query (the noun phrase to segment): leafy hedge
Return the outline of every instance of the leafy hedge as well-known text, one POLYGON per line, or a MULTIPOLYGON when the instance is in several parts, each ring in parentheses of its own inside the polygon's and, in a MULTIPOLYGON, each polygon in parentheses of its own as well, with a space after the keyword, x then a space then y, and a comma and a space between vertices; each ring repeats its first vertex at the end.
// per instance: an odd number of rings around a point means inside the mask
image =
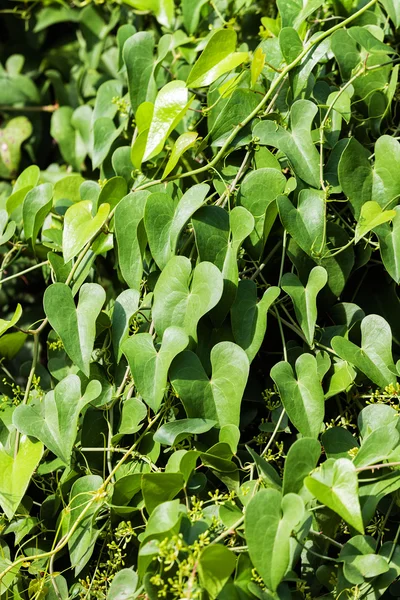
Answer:
POLYGON ((126 599, 224 600, 346 598, 374 600, 399 596, 400 554, 400 436, 399 415, 400 334, 398 286, 400 281, 399 0, 227 0, 148 0, 41 2, 1 2, 0 67, 1 392, 0 421, 0 596, 6 600, 126 599))

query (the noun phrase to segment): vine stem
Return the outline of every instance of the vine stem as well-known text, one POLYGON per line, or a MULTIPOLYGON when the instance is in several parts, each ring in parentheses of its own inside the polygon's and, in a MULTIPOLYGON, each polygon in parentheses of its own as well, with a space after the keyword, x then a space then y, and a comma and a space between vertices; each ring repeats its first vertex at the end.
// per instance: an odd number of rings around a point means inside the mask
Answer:
POLYGON ((26 269, 12 275, 1 280, 0 284, 2 284, 9 281, 14 279, 34 270, 42 267, 49 264, 49 260, 47 260, 32 266, 26 269))

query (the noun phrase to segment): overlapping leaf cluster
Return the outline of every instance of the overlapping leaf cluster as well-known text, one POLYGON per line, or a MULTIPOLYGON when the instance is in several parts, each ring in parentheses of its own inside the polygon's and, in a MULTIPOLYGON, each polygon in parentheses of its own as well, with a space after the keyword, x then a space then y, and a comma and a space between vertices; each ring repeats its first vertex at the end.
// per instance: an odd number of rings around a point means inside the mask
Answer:
POLYGON ((396 0, 278 0, 274 3, 243 0, 124 0, 105 2, 2 2, 0 84, 1 367, 0 440, 0 598, 47 600, 88 599, 267 600, 399 597, 400 567, 400 435, 399 412, 400 338, 398 285, 400 281, 399 4, 396 0))

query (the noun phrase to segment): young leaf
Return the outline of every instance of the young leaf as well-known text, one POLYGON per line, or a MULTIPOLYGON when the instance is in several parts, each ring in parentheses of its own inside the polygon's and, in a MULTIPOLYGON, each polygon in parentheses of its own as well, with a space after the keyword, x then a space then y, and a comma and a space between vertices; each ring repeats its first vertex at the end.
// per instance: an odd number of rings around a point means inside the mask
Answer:
POLYGON ((319 435, 324 416, 325 409, 324 404, 324 395, 318 374, 317 367, 317 362, 314 356, 305 353, 299 356, 295 364, 296 376, 294 375, 292 367, 288 362, 282 361, 275 365, 271 370, 271 377, 277 386, 284 406, 290 420, 302 435, 315 438, 319 435))
POLYGON ((0 445, 0 505, 9 520, 13 518, 27 489, 36 468, 42 457, 44 448, 41 442, 32 440, 28 437, 22 436, 20 441, 17 455, 14 457, 6 451, 4 447, 0 445))
POLYGON ((302 330, 309 345, 313 346, 314 335, 317 316, 317 310, 316 299, 318 294, 326 284, 328 278, 326 270, 322 267, 318 266, 311 270, 306 287, 303 287, 298 277, 292 273, 288 273, 283 276, 281 287, 291 298, 294 306, 296 316, 302 330))
POLYGON ((364 534, 364 528, 358 495, 358 485, 357 474, 353 464, 349 459, 341 458, 337 460, 329 459, 323 463, 310 476, 305 479, 305 484, 308 489, 317 499, 320 502, 335 512, 351 526, 361 533, 364 534))
POLYGON ((151 194, 147 200, 144 212, 144 221, 151 251, 154 258, 160 269, 164 268, 170 258, 175 255, 177 245, 180 233, 190 218, 202 205, 209 190, 209 186, 205 184, 199 184, 190 188, 181 198, 176 204, 169 195, 164 193, 158 192, 151 194))
POLYGON ((361 371, 372 381, 380 387, 385 387, 396 382, 395 368, 393 362, 391 346, 392 346, 392 336, 390 326, 384 318, 378 315, 369 315, 361 321, 361 329, 362 339, 361 348, 349 340, 339 336, 335 336, 332 340, 332 347, 340 357, 356 367, 361 371))
POLYGON ((87 283, 82 286, 79 293, 78 307, 76 307, 71 289, 63 283, 56 283, 51 285, 46 289, 43 300, 45 313, 51 325, 61 339, 66 352, 70 359, 89 377, 89 365, 96 335, 96 320, 106 299, 105 291, 100 285, 87 283))
POLYGON ((166 178, 176 166, 181 157, 188 149, 194 145, 198 136, 197 132, 187 132, 179 136, 175 143, 173 147, 168 161, 163 172, 162 179, 166 178))
POLYGON ((156 414, 160 406, 167 388, 167 376, 172 360, 187 347, 189 340, 187 335, 181 328, 175 327, 170 327, 164 331, 162 345, 158 351, 154 348, 153 339, 149 333, 142 333, 133 335, 124 342, 122 349, 128 360, 135 382, 137 388, 143 399, 156 414))
POLYGON ((241 402, 249 371, 249 362, 244 350, 232 342, 221 342, 213 347, 211 354, 212 377, 209 379, 197 355, 190 351, 186 351, 173 362, 170 375, 171 382, 182 402, 189 418, 201 418, 215 420, 220 427, 231 424, 238 426, 239 424, 241 402))
POLYGON ((171 258, 160 275, 154 290, 154 300, 152 314, 157 333, 162 336, 167 328, 173 324, 183 329, 188 335, 191 340, 197 342, 197 325, 201 317, 208 312, 217 304, 221 297, 223 289, 223 281, 222 274, 216 266, 208 262, 202 262, 197 265, 192 272, 190 260, 183 256, 176 256, 171 258), (190 289, 188 283, 191 278, 190 289))
POLYGON ((92 218, 92 201, 81 201, 69 207, 65 215, 62 241, 64 262, 67 263, 79 253, 88 242, 90 242, 101 229, 106 222, 110 209, 109 204, 102 204, 99 209, 96 215, 92 218))
POLYGON ((361 210, 360 217, 359 217, 355 232, 355 243, 356 243, 369 232, 380 225, 381 225, 390 221, 396 216, 396 210, 388 210, 384 211, 376 201, 369 201, 362 205, 361 210))
POLYGON ((191 101, 184 81, 175 80, 168 83, 159 91, 155 101, 153 114, 147 138, 143 161, 146 161, 157 155, 162 149, 168 137, 178 124, 185 114, 191 101))
POLYGON ((275 286, 269 288, 265 291, 261 300, 257 302, 257 286, 253 281, 244 279, 239 281, 237 294, 233 305, 231 309, 231 322, 233 335, 236 343, 245 350, 250 363, 255 357, 264 339, 267 326, 267 314, 269 309, 278 297, 280 293, 280 289, 275 286))
POLYGON ((76 438, 79 414, 86 405, 94 400, 100 395, 101 385, 99 381, 93 380, 89 382, 83 395, 81 393, 81 382, 78 376, 70 375, 57 384, 54 390, 47 393, 43 401, 39 404, 19 405, 13 414, 13 422, 15 426, 22 434, 33 437, 41 441, 44 445, 67 465, 69 465, 74 443, 76 438))
POLYGON ((192 68, 187 79, 187 86, 192 88, 208 86, 225 73, 234 69, 248 59, 248 52, 235 52, 237 40, 237 33, 232 29, 222 29, 216 31, 209 40, 204 50, 192 68))
POLYGON ((282 580, 290 564, 290 540, 293 529, 298 525, 303 517, 304 511, 303 501, 298 495, 290 493, 282 497, 281 493, 272 489, 266 489, 256 493, 247 506, 245 516, 245 532, 249 553, 253 563, 269 590, 275 591, 282 580))
POLYGON ((298 100, 291 106, 291 132, 269 120, 265 120, 258 123, 255 127, 253 131, 254 136, 259 139, 260 144, 276 147, 286 155, 293 168, 294 172, 307 183, 315 188, 320 188, 319 173, 319 155, 314 145, 311 135, 311 128, 313 120, 317 113, 317 106, 308 100, 298 100))

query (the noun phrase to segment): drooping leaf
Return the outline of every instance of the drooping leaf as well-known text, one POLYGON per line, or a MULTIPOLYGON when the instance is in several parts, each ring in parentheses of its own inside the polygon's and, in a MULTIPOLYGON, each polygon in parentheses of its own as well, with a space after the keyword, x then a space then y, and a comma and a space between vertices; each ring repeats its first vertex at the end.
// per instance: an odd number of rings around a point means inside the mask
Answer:
POLYGON ((167 388, 167 376, 171 363, 175 357, 187 347, 189 340, 187 335, 184 330, 178 327, 170 327, 164 331, 162 343, 158 351, 155 349, 152 336, 148 333, 142 333, 133 335, 124 342, 122 349, 128 360, 135 382, 137 388, 144 400, 155 413, 159 408, 167 388))
POLYGON ((96 320, 104 303, 106 297, 104 289, 99 284, 85 284, 80 288, 78 306, 75 305, 71 289, 65 283, 56 283, 51 285, 46 289, 43 300, 45 313, 51 325, 61 339, 66 352, 70 359, 89 377, 89 365, 96 335, 96 320))
POLYGON ((195 132, 188 132, 180 135, 176 141, 173 147, 168 161, 165 167, 162 177, 163 179, 167 177, 175 167, 178 163, 183 154, 191 147, 195 144, 198 134, 195 132))
POLYGON ((186 351, 173 362, 171 370, 171 382, 182 402, 188 417, 210 419, 216 421, 220 427, 231 424, 238 426, 239 422, 241 402, 249 371, 249 361, 244 351, 238 346, 230 342, 221 342, 213 347, 211 354, 212 376, 210 381, 197 355, 190 351, 186 351))
POLYGON ((192 341, 197 341, 197 325, 201 317, 208 312, 217 304, 221 297, 223 289, 223 281, 222 274, 216 266, 208 262, 201 262, 192 271, 190 260, 183 256, 175 256, 170 259, 161 274, 154 289, 154 300, 152 314, 157 333, 162 336, 167 328, 173 324, 183 329, 192 341))
POLYGON ((258 572, 269 589, 275 591, 283 578, 289 566, 290 560, 290 540, 293 529, 300 523, 304 513, 304 505, 300 496, 290 493, 283 496, 276 490, 268 489, 257 492, 247 506, 245 516, 245 534, 250 556, 258 572))
POLYGON ((313 120, 317 113, 317 106, 308 100, 299 100, 294 102, 291 108, 291 131, 285 129, 272 121, 265 120, 257 124, 253 131, 254 136, 259 139, 260 144, 276 147, 286 155, 295 173, 308 184, 315 188, 320 188, 319 173, 319 154, 314 145, 311 135, 311 129, 313 120))
POLYGON ((23 434, 40 440, 44 445, 48 449, 68 465, 70 461, 73 447, 76 437, 79 414, 84 407, 98 397, 101 391, 101 383, 95 380, 90 381, 83 395, 81 391, 81 383, 79 377, 75 375, 70 375, 57 384, 54 390, 47 393, 43 401, 37 404, 23 405, 18 406, 13 415, 13 421, 17 429, 23 434))
POLYGON ((294 307, 297 319, 309 345, 312 346, 314 338, 315 327, 317 318, 317 310, 316 299, 318 294, 326 284, 328 278, 326 270, 322 267, 318 266, 312 269, 309 275, 307 284, 304 288, 298 277, 292 273, 285 274, 282 278, 282 289, 291 297, 294 307))
POLYGON ((47 215, 50 211, 52 205, 53 187, 50 183, 45 183, 34 188, 28 192, 23 202, 22 210, 23 214, 24 233, 27 240, 31 239, 34 246, 39 232, 47 215))
POLYGON ((340 516, 350 525, 363 534, 364 528, 358 495, 358 487, 357 474, 353 464, 349 459, 341 458, 337 460, 329 459, 323 463, 310 476, 305 479, 305 485, 316 498, 320 502, 335 512, 340 516))
POLYGON ((295 364, 296 376, 294 375, 292 367, 288 362, 282 361, 275 365, 271 370, 271 376, 277 386, 284 406, 287 412, 289 419, 302 435, 315 438, 319 435, 324 416, 325 409, 324 404, 324 395, 318 374, 317 367, 317 362, 314 356, 310 354, 301 354, 295 364))
POLYGON ((114 351, 118 363, 122 355, 122 350, 121 346, 128 336, 129 326, 129 322, 131 318, 138 310, 140 296, 138 291, 129 289, 124 291, 116 298, 113 310, 112 319, 112 338, 114 351))

